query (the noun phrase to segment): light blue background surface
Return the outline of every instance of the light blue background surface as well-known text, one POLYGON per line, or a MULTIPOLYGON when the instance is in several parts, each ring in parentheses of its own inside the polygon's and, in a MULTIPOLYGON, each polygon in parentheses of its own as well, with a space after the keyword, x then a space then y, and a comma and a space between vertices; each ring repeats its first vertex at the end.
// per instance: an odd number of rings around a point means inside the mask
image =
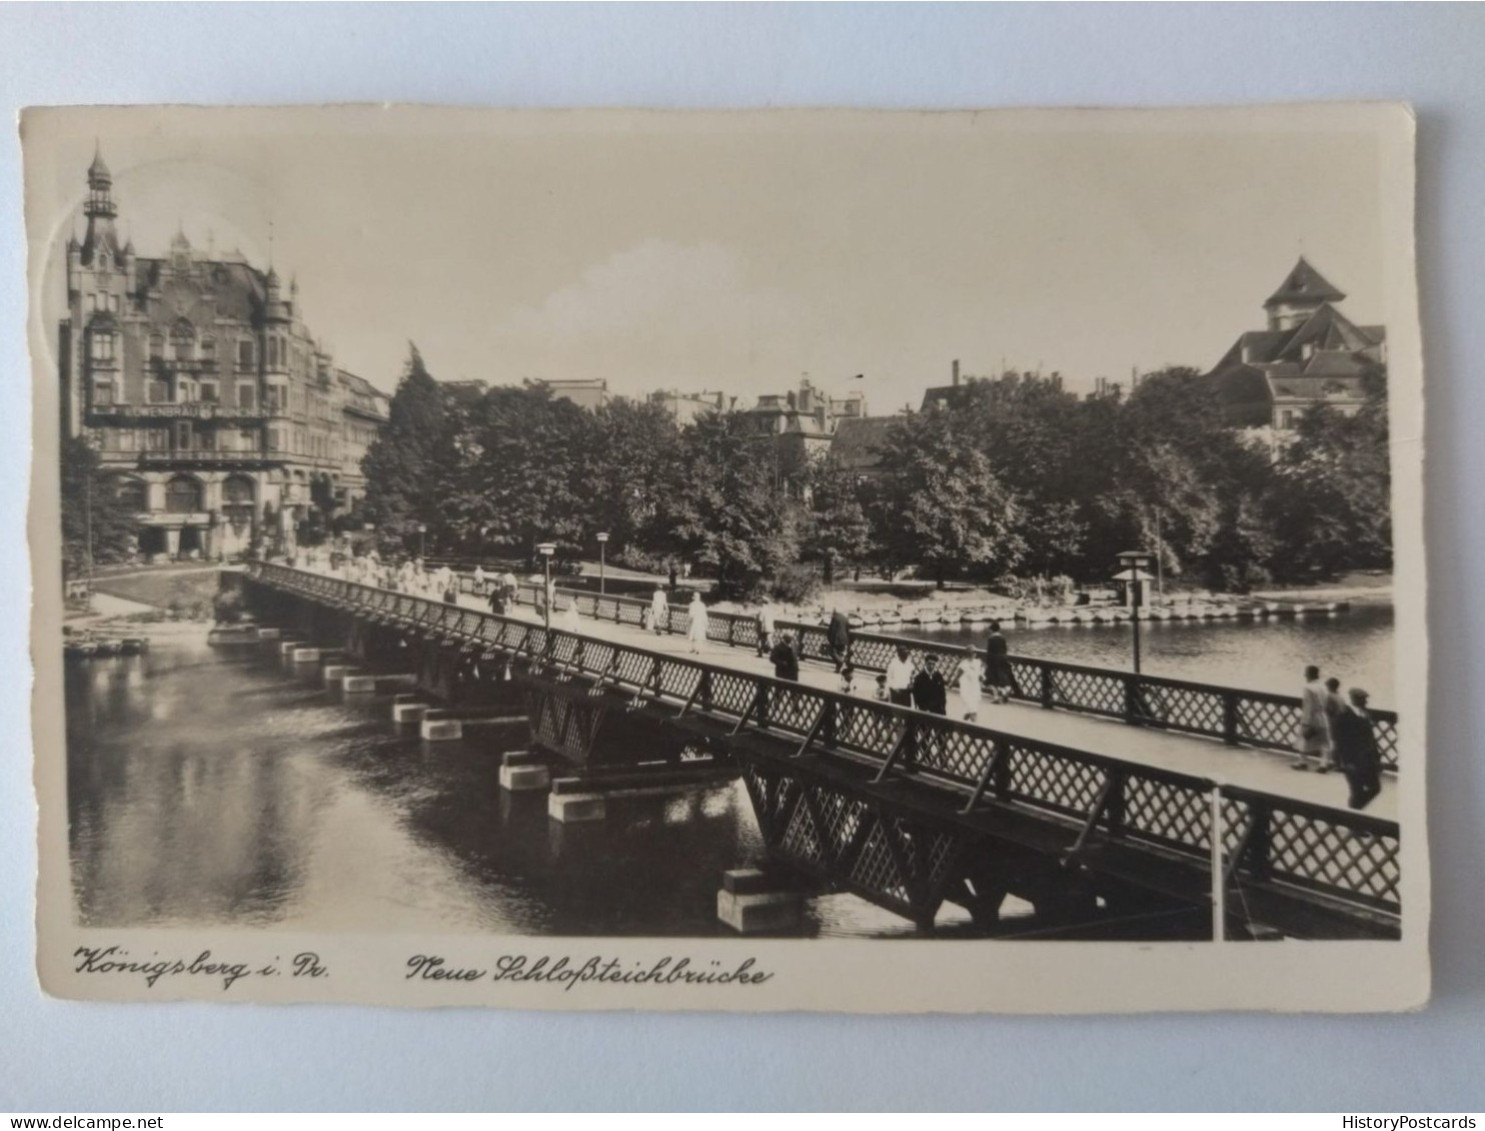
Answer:
POLYGON ((1485 10, 1477 6, 878 6, 732 7, 719 4, 669 7, 0 7, 0 107, 8 118, 23 104, 136 102, 269 103, 396 100, 519 106, 646 105, 673 107, 836 105, 888 107, 1213 103, 1356 98, 1411 100, 1420 112, 1419 265, 1428 378, 1428 475, 1433 644, 1430 807, 1435 886, 1435 1002, 1425 1014, 1397 1017, 894 1018, 516 1014, 317 1008, 83 1005, 44 1000, 34 984, 31 910, 35 860, 27 705, 24 512, 28 431, 19 150, 13 127, 0 138, 0 370, 10 390, 0 422, 0 576, 15 580, 0 611, 0 711, 8 737, 0 788, 0 1111, 633 1108, 1210 1108, 1440 1111, 1485 1105, 1485 950, 1482 705, 1473 659, 1485 651, 1477 593, 1485 575, 1479 516, 1485 453, 1485 293, 1485 10))

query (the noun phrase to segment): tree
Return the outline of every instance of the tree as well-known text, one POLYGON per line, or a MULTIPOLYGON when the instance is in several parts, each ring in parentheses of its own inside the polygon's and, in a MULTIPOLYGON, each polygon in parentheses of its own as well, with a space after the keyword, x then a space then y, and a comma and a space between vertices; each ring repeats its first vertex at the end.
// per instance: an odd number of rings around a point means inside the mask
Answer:
POLYGON ((1385 392, 1355 416, 1347 417, 1327 405, 1315 405, 1300 418, 1294 439, 1279 460, 1269 502, 1277 543, 1272 559, 1274 573, 1290 579, 1331 578, 1347 569, 1391 567, 1390 476, 1385 392))
POLYGON ((446 488, 443 505, 453 526, 467 538, 474 535, 513 554, 534 559, 539 542, 557 542, 562 558, 579 554, 590 522, 590 492, 584 478, 586 455, 594 429, 593 416, 566 399, 554 398, 544 386, 491 388, 471 410, 464 473, 446 488))
POLYGON ((798 535, 795 509, 774 489, 771 460, 762 449, 775 438, 757 434, 745 413, 706 413, 680 431, 675 454, 662 478, 656 508, 645 535, 652 550, 686 556, 714 572, 722 596, 745 596, 756 590, 761 582, 797 559, 798 535))
POLYGON ((104 472, 97 454, 82 436, 63 439, 60 456, 62 541, 64 577, 73 577, 85 572, 89 563, 102 564, 127 560, 136 549, 134 522, 129 504, 120 497, 121 479, 104 472))
POLYGON ((368 450, 361 466, 366 478, 366 512, 386 540, 405 540, 413 534, 420 522, 429 523, 440 511, 441 492, 446 486, 444 472, 453 446, 444 394, 427 370, 416 346, 410 343, 410 354, 405 373, 390 404, 388 421, 368 450))
POLYGON ((873 548, 871 529, 862 500, 862 489, 853 476, 839 468, 830 457, 810 468, 808 483, 808 504, 801 530, 801 552, 803 557, 820 561, 824 582, 832 583, 837 565, 860 564, 871 556, 873 548))
POLYGON ((972 570, 993 576, 1014 570, 1026 551, 1012 497, 992 471, 987 457, 970 440, 953 412, 935 411, 905 416, 887 431, 880 466, 883 473, 882 489, 872 512, 875 535, 890 561, 899 566, 918 564, 928 569, 941 589, 948 574, 972 570))
POLYGON ((643 532, 660 505, 660 495, 667 472, 677 457, 680 432, 673 418, 661 405, 617 399, 597 409, 592 415, 587 441, 583 446, 582 493, 590 532, 607 531, 611 536, 610 553, 617 555, 633 549, 645 550, 643 532))

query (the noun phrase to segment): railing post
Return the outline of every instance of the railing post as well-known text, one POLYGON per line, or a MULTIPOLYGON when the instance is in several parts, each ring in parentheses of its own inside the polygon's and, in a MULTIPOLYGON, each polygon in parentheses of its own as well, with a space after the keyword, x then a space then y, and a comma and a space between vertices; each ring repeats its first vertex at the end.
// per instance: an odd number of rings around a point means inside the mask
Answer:
POLYGON ((1251 825, 1251 831, 1246 855, 1248 867, 1255 878, 1265 880, 1269 878, 1272 871, 1270 858, 1271 838, 1271 811, 1268 804, 1250 798, 1248 802, 1251 825))
POLYGON ((710 711, 712 707, 712 698, 711 673, 710 668, 702 669, 699 692, 701 707, 704 711, 710 711))
POLYGON ((838 714, 838 702, 832 698, 825 701, 822 734, 824 744, 829 747, 835 747, 836 741, 838 714))
POLYGON ((1239 726, 1240 716, 1238 694, 1230 690, 1223 693, 1223 741, 1229 745, 1237 745, 1239 741, 1239 726))
POLYGON ((1122 836, 1124 831, 1125 815, 1125 794, 1127 782, 1127 773, 1122 767, 1111 770, 1113 777, 1113 787, 1109 797, 1105 812, 1105 816, 1108 835, 1112 837, 1122 836))
POLYGON ((1041 706, 1045 709, 1053 709, 1055 705, 1054 691, 1055 689, 1053 668, 1049 663, 1043 662, 1039 664, 1040 678, 1040 689, 1039 698, 1041 706))
POLYGON ((1138 675, 1127 673, 1123 675, 1124 693, 1124 721, 1131 725, 1141 725, 1141 714, 1139 710, 1139 693, 1138 689, 1139 679, 1138 675))

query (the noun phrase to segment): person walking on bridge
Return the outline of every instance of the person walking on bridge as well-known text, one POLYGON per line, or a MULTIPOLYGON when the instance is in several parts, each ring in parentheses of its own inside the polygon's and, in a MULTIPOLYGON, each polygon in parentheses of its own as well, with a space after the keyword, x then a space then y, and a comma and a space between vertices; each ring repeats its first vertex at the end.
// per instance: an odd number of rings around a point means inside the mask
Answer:
POLYGON ((707 640, 709 619, 706 607, 699 592, 694 592, 688 610, 689 616, 688 633, 690 654, 699 654, 703 643, 707 640))
POLYGON ((1336 718, 1336 744, 1338 759, 1350 787, 1349 807, 1354 810, 1364 810, 1380 792, 1380 755, 1375 736, 1373 720, 1367 709, 1368 693, 1359 687, 1349 690, 1349 703, 1336 718))
POLYGON ((838 674, 849 661, 850 645, 850 625, 848 616, 838 608, 834 608, 831 613, 827 629, 827 641, 828 649, 838 674))
POLYGON ((946 715, 947 707, 947 685, 943 674, 938 667, 938 657, 930 652, 925 658, 924 665, 914 680, 912 689, 915 706, 922 711, 939 715, 946 715))
POLYGON ((982 699, 984 668, 972 647, 966 647, 959 670, 957 683, 966 721, 977 722, 982 699))
POLYGON ((1326 691, 1320 680, 1320 668, 1310 664, 1304 671, 1305 683, 1301 697, 1299 726, 1296 744, 1297 757, 1291 768, 1296 770, 1309 771, 1313 762, 1316 768, 1324 772, 1326 768, 1324 761, 1329 728, 1325 709, 1326 691))
POLYGON ((915 669, 906 645, 899 644, 893 657, 889 660, 885 672, 885 688, 889 701, 894 705, 908 707, 912 706, 915 669))
POLYGON ((775 610, 769 597, 765 594, 761 600, 756 619, 757 650, 760 657, 768 654, 772 644, 776 626, 775 610))
POLYGON ((658 582, 651 599, 650 610, 650 627, 654 634, 660 636, 667 630, 668 612, 668 600, 664 587, 658 582))
POLYGON ((989 636, 986 642, 984 671, 994 702, 1007 703, 1014 687, 1006 638, 1002 635, 999 621, 991 621, 989 627, 989 636))
POLYGON ((792 634, 786 631, 772 649, 769 657, 774 666, 775 679, 797 682, 799 677, 799 657, 795 648, 792 634))

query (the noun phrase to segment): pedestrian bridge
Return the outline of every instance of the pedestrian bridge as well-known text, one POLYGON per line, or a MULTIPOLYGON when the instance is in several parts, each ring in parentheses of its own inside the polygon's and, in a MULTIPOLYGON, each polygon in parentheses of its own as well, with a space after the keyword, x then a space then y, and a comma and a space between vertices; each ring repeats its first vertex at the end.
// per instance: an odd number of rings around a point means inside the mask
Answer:
MULTIPOLYGON (((411 668, 416 684, 453 706, 518 694, 527 707, 533 741, 553 764, 574 776, 554 788, 590 791, 704 768, 743 777, 772 863, 809 882, 855 893, 930 930, 945 902, 964 907, 986 935, 1002 934, 998 908, 1009 893, 1035 906, 1034 930, 1047 937, 1138 937, 1150 924, 1165 923, 1165 937, 1362 937, 1397 937, 1400 927, 1398 832, 1391 786, 1374 813, 1354 813, 1317 798, 1320 789, 1343 793, 1341 781, 1288 771, 1284 760, 1263 752, 1259 722, 1290 709, 1284 698, 1015 658, 1020 706, 990 708, 981 726, 830 690, 823 670, 793 684, 761 672, 744 618, 718 617, 710 632, 727 636, 702 658, 677 655, 677 638, 643 634, 626 599, 572 594, 591 618, 580 634, 548 629, 523 609, 510 616, 378 588, 277 565, 253 564, 243 582, 249 604, 260 616, 373 664, 411 668), (1151 716, 1144 685, 1197 689, 1218 711, 1171 722, 1151 716), (1117 704, 1074 677, 1086 671, 1120 691, 1117 704)), ((857 634, 852 660, 866 668, 879 638, 857 634)))

